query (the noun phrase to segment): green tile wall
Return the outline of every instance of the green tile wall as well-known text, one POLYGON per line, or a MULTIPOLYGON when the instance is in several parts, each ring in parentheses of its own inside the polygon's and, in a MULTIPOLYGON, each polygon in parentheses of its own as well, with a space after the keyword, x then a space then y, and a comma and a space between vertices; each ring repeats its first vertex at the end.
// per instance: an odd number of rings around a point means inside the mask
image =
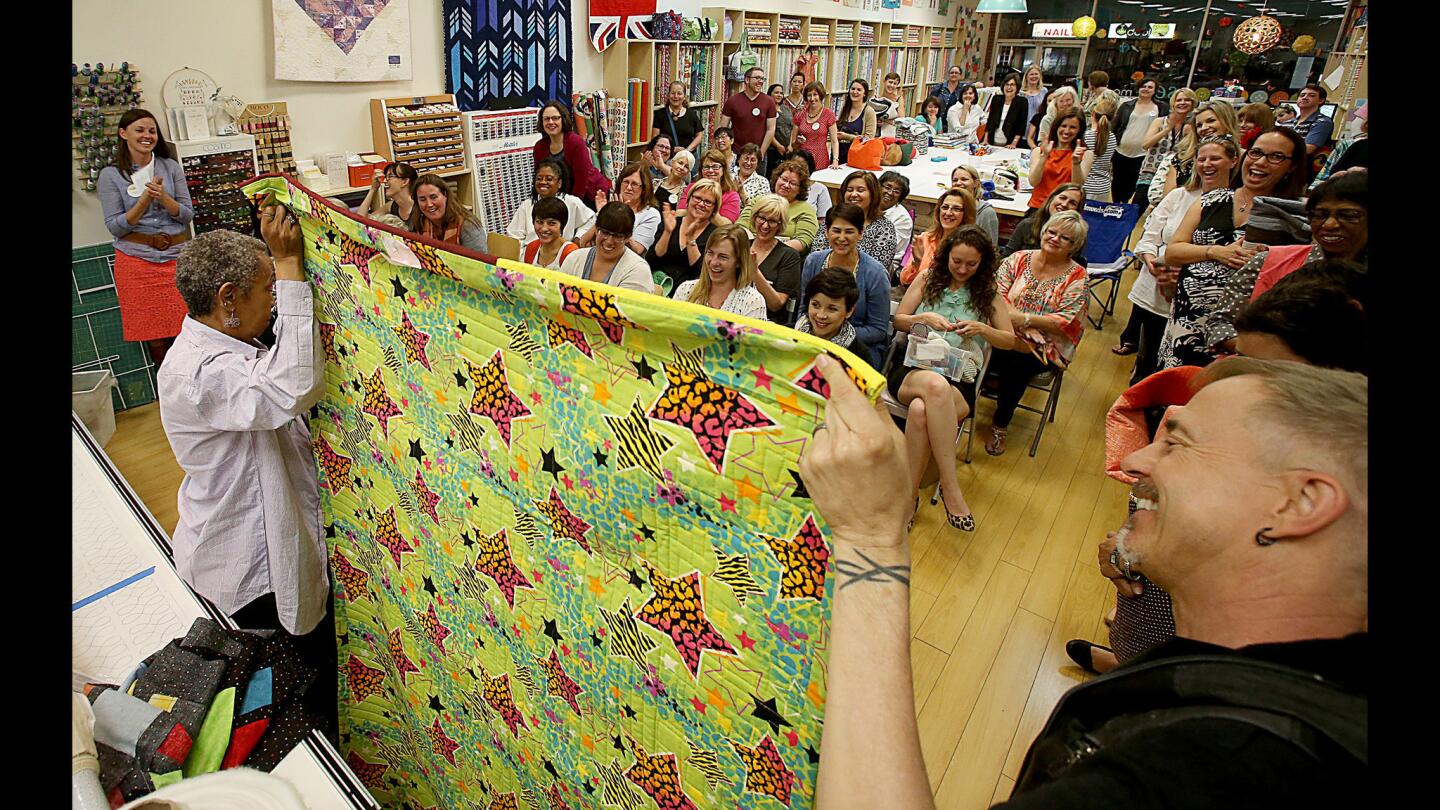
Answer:
POLYGON ((153 402, 156 398, 153 364, 144 344, 123 341, 120 316, 113 280, 113 246, 109 243, 72 249, 72 371, 111 369, 120 387, 111 394, 117 411, 153 402))

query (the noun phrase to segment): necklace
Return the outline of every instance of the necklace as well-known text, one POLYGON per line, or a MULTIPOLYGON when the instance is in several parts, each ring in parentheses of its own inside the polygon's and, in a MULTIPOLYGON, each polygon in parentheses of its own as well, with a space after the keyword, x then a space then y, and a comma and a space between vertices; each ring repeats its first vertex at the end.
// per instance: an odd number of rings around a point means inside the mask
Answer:
POLYGON ((1234 203, 1238 203, 1241 191, 1245 192, 1250 199, 1242 205, 1236 205, 1236 210, 1242 214, 1246 213, 1254 200, 1253 193, 1243 187, 1235 192, 1232 198, 1234 203))

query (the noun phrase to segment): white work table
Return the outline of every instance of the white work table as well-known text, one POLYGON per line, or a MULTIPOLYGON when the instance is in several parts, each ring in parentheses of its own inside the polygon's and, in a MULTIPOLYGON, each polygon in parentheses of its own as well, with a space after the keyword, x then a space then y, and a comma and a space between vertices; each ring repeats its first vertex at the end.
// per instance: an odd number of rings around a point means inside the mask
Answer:
MULTIPOLYGON (((168 537, 80 421, 72 413, 72 668, 102 682, 117 682, 141 660, 188 631, 195 618, 204 616, 232 629, 234 622, 203 600, 180 579, 173 566, 168 537)), ((376 810, 380 807, 321 733, 314 730, 271 771, 292 784, 310 810, 376 810)))
MULTIPOLYGON (((886 171, 895 171, 910 182, 910 192, 907 202, 935 203, 942 191, 950 187, 950 175, 957 166, 964 164, 976 167, 982 180, 989 179, 995 170, 1008 161, 1018 159, 1029 150, 995 148, 986 156, 973 156, 964 148, 951 149, 931 147, 925 155, 917 155, 911 165, 884 167, 880 172, 871 172, 878 176, 886 171), (943 156, 943 161, 931 160, 943 156)), ((998 214, 1020 217, 1028 211, 1030 194, 1028 178, 1021 176, 1022 190, 1016 193, 1014 200, 991 199, 990 203, 998 214)), ((837 191, 845 177, 856 170, 844 164, 815 172, 811 179, 837 191)))

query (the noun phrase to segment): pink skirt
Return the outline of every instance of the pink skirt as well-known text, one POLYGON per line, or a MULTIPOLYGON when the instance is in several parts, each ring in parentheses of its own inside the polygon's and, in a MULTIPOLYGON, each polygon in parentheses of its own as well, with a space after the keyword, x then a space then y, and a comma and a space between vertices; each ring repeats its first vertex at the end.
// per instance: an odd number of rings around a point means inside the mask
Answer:
POLYGON ((176 287, 176 262, 154 263, 128 255, 117 250, 114 255, 114 280, 122 318, 122 334, 125 341, 137 342, 177 337, 188 310, 176 287))

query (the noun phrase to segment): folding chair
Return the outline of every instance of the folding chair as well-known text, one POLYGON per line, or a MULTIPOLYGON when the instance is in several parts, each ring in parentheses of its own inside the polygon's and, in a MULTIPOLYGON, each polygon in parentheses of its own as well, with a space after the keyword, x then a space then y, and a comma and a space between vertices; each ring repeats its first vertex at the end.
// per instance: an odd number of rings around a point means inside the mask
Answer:
POLYGON ((1140 207, 1134 204, 1087 202, 1084 207, 1083 215, 1089 230, 1083 254, 1087 260, 1087 293, 1100 307, 1100 316, 1098 321, 1087 312, 1087 318, 1096 329, 1102 329, 1105 317, 1114 315, 1121 275, 1136 259, 1128 247, 1140 214, 1140 207), (1103 298, 1097 288, 1108 281, 1110 286, 1107 294, 1103 298))
MULTIPOLYGON (((1053 422, 1056 414, 1064 370, 1050 366, 1046 371, 1031 378, 1026 387, 1047 392, 1046 403, 1040 408, 1026 405, 1022 402, 1017 405, 1018 409, 1038 414, 1041 418, 1030 447, 1029 456, 1035 457, 1047 422, 1053 422)), ((996 399, 995 394, 981 392, 989 399, 996 399)), ((989 371, 988 355, 985 372, 989 371)))
MULTIPOLYGON (((968 432, 965 454, 963 459, 966 464, 971 464, 974 434, 974 423, 976 408, 971 408, 970 412, 957 428, 956 446, 968 432)), ((887 376, 898 355, 903 357, 909 333, 896 331, 882 367, 882 374, 887 376)), ((889 393, 888 386, 881 392, 881 402, 896 421, 904 421, 908 416, 908 406, 901 403, 889 393)), ((977 392, 988 369, 992 349, 987 342, 984 351, 984 359, 976 379, 977 392)), ((937 504, 942 493, 938 481, 930 500, 931 505, 937 504)))

